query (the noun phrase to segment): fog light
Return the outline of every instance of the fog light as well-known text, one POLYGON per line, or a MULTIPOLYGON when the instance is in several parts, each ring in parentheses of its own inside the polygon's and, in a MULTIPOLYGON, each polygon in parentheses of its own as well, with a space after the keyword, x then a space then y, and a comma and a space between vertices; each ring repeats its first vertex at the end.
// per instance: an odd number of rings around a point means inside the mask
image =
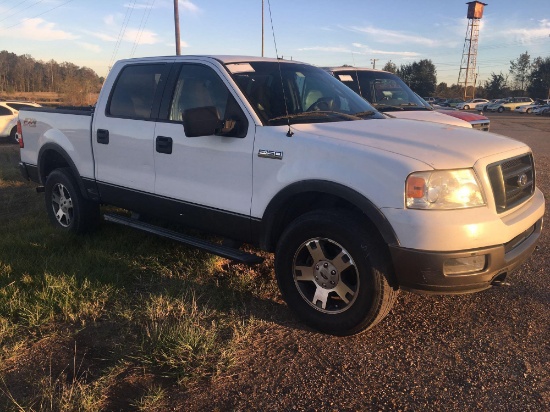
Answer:
POLYGON ((478 255, 478 256, 455 258, 448 259, 444 262, 443 269, 445 275, 459 275, 476 272, 482 271, 485 267, 486 263, 486 255, 478 255))

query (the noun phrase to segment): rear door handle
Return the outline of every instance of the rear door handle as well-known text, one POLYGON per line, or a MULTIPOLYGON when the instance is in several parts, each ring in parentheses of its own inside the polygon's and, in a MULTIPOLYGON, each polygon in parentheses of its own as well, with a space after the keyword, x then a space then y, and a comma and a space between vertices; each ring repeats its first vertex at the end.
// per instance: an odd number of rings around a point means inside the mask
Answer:
POLYGON ((109 144, 109 131, 104 129, 97 129, 97 143, 102 144, 109 144))
POLYGON ((156 141, 156 151, 160 153, 171 154, 172 152, 173 139, 170 137, 161 136, 157 136, 156 141))

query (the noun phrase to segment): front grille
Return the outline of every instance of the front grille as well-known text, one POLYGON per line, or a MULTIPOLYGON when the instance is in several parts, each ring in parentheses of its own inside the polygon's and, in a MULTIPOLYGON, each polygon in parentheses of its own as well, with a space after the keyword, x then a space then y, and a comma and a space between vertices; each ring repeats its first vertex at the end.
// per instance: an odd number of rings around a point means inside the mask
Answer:
POLYGON ((488 122, 484 122, 486 123, 482 123, 472 124, 472 128, 477 130, 488 131, 489 131, 490 123, 488 122))
POLYGON ((497 212, 502 213, 520 204, 529 198, 534 193, 535 187, 535 175, 532 155, 529 154, 491 164, 487 168, 488 173, 494 196, 497 212))

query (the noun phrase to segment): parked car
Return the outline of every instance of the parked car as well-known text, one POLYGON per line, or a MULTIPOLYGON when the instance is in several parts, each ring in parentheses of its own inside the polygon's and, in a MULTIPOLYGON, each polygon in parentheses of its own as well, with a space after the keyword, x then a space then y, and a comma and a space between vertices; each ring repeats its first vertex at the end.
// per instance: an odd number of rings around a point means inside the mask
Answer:
POLYGON ((501 113, 505 111, 510 111, 520 106, 529 105, 533 103, 532 99, 528 97, 514 97, 505 100, 507 101, 496 104, 488 105, 487 110, 490 111, 495 111, 501 113))
POLYGON ((454 110, 442 109, 437 109, 436 111, 443 114, 454 117, 467 122, 471 125, 473 129, 485 131, 489 131, 490 127, 490 119, 485 116, 469 112, 465 112, 453 109, 454 110))
POLYGON ((475 99, 470 99, 464 102, 457 103, 455 107, 460 110, 468 110, 471 108, 475 107, 476 104, 485 103, 489 102, 488 101, 487 99, 477 98, 473 98, 475 99))
POLYGON ((550 104, 546 104, 546 105, 541 106, 533 110, 533 113, 537 115, 542 115, 548 113, 550 113, 550 104))
POLYGON ((415 93, 394 73, 366 68, 351 68, 347 66, 326 69, 335 77, 369 102, 379 111, 390 117, 433 122, 469 128, 470 124, 461 120, 444 115, 435 111, 433 107, 415 93))
POLYGON ((134 218, 107 212, 103 219, 198 247, 221 256, 252 264, 261 262, 262 258, 237 248, 243 241, 275 254, 275 277, 287 305, 311 327, 337 335, 350 335, 375 326, 390 312, 400 289, 433 294, 473 293, 504 283, 533 252, 540 237, 545 206, 544 195, 536 186, 533 152, 522 142, 490 133, 481 134, 469 129, 416 121, 386 118, 364 99, 322 69, 294 61, 241 56, 165 56, 118 61, 107 76, 94 110, 28 108, 19 113, 21 172, 26 178, 40 183, 49 220, 61 231, 77 234, 93 229, 100 221, 100 204, 108 204, 137 213, 134 218), (223 245, 139 221, 137 214, 147 214, 232 240, 223 245))
POLYGON ((488 106, 493 103, 495 103, 498 101, 504 101, 504 99, 492 99, 484 103, 480 103, 475 106, 475 110, 478 111, 483 112, 481 111, 486 111, 488 106))
POLYGON ((523 113, 531 113, 536 109, 540 107, 550 103, 550 99, 545 99, 547 100, 539 100, 535 102, 532 104, 523 106, 519 106, 514 109, 514 112, 523 113))
POLYGON ((457 98, 449 98, 437 103, 439 106, 446 107, 456 107, 459 103, 463 103, 464 101, 463 99, 457 98))
POLYGON ((427 103, 431 104, 435 103, 438 99, 439 98, 433 97, 425 97, 423 98, 427 103))
POLYGON ((0 137, 5 137, 9 136, 12 142, 17 142, 16 134, 17 130, 17 122, 18 114, 19 110, 23 107, 40 107, 40 105, 36 103, 32 102, 12 101, 0 101, 0 137))

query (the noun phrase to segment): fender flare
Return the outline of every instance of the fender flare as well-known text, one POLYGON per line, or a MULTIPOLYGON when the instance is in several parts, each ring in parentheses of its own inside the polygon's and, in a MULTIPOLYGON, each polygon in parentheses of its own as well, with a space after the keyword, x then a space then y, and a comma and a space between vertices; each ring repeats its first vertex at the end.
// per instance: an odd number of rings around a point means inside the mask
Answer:
POLYGON ((47 176, 46 175, 46 170, 47 164, 44 163, 43 159, 46 153, 52 151, 61 156, 68 165, 79 188, 82 195, 85 199, 98 200, 90 196, 86 188, 86 186, 74 162, 68 153, 60 146, 58 144, 49 142, 43 145, 38 152, 37 164, 39 179, 42 185, 45 185, 47 176))
POLYGON ((353 189, 338 183, 322 180, 307 180, 291 184, 283 189, 270 201, 263 214, 261 226, 260 245, 269 249, 271 245, 274 229, 277 225, 278 212, 289 199, 297 195, 312 192, 330 195, 340 198, 356 206, 361 212, 365 214, 378 230, 386 243, 389 245, 399 245, 399 241, 395 232, 384 214, 367 198, 353 189))

